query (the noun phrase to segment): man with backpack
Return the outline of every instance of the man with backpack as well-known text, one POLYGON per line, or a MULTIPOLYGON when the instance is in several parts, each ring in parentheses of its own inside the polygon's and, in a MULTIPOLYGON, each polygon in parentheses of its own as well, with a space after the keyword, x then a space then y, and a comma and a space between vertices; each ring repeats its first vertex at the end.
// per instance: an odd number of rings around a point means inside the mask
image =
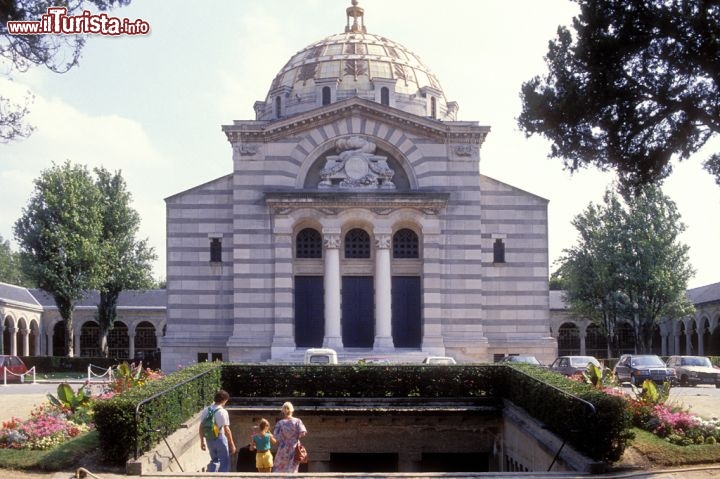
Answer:
POLYGON ((211 460, 207 467, 207 472, 230 472, 231 454, 235 454, 236 450, 229 424, 229 416, 224 407, 229 399, 229 394, 223 390, 219 390, 215 395, 213 404, 203 409, 199 428, 199 432, 202 450, 208 450, 210 454, 211 460))

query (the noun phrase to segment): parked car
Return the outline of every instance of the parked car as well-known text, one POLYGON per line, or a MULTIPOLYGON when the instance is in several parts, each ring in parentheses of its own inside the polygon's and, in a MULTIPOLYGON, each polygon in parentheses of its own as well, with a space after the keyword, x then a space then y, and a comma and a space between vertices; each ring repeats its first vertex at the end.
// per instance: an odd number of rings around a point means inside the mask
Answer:
POLYGON ((628 382, 639 387, 647 378, 656 383, 661 384, 667 381, 672 384, 676 384, 676 377, 675 370, 668 367, 658 355, 636 355, 629 354, 621 356, 613 371, 619 382, 628 382))
POLYGON ((446 356, 427 356, 422 362, 423 364, 434 365, 449 365, 456 364, 454 358, 446 356))
POLYGON ((538 366, 542 366, 542 365, 535 356, 517 355, 510 355, 502 358, 497 362, 506 363, 521 363, 534 365, 538 366))
POLYGON ((13 382, 21 380, 20 376, 28 371, 28 369, 22 360, 18 356, 10 355, 0 355, 0 378, 7 377, 7 382, 13 381, 13 382))
POLYGON ((668 360, 667 365, 675 370, 676 376, 681 386, 695 386, 699 384, 708 384, 715 385, 716 388, 720 388, 720 369, 714 368, 709 358, 701 356, 671 356, 668 360))
POLYGON ((595 366, 600 367, 600 363, 594 356, 560 356, 550 365, 549 369, 558 372, 567 376, 571 376, 577 373, 585 371, 590 363, 594 364, 595 366))
POLYGON ((385 357, 365 357, 358 360, 358 364, 365 365, 387 365, 391 363, 390 359, 385 357))
POLYGON ((304 357, 304 364, 338 364, 337 355, 336 351, 332 349, 328 348, 311 348, 306 351, 304 357))

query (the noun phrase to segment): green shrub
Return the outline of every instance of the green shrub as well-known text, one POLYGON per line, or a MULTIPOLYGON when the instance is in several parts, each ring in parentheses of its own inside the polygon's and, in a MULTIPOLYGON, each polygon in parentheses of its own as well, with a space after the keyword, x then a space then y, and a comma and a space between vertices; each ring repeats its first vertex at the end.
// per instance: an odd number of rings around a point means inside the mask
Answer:
POLYGON ((94 416, 104 460, 113 464, 122 464, 135 454, 147 451, 164 437, 172 433, 191 417, 212 401, 215 393, 221 386, 220 365, 211 363, 201 363, 183 369, 165 377, 128 390, 109 399, 97 402, 95 406, 94 416), (146 400, 150 400, 141 406, 136 425, 135 411, 139 404, 146 400))

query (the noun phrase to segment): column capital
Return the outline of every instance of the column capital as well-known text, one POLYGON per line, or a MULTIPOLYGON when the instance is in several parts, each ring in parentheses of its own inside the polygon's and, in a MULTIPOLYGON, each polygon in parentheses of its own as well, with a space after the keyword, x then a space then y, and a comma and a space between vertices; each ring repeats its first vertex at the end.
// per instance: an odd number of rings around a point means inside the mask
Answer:
POLYGON ((376 248, 381 249, 389 249, 391 245, 392 241, 392 239, 391 235, 387 234, 383 234, 379 235, 375 235, 376 248))
POLYGON ((323 240, 324 246, 329 249, 338 249, 341 243, 340 234, 323 234, 323 240))

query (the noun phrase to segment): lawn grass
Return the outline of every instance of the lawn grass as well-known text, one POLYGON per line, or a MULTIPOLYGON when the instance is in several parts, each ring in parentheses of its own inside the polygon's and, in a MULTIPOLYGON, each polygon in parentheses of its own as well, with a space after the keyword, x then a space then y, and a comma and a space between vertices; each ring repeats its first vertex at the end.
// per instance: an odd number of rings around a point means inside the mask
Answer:
POLYGON ((663 439, 658 437, 651 433, 637 428, 632 428, 636 438, 631 445, 642 454, 651 462, 656 465, 666 467, 674 467, 688 465, 713 463, 717 464, 720 460, 720 444, 708 445, 701 445, 681 446, 670 443, 663 439))
POLYGON ((47 450, 0 449, 0 462, 3 468, 12 469, 57 471, 74 468, 83 458, 94 455, 99 445, 98 435, 97 431, 90 431, 63 443, 53 449, 47 450))

